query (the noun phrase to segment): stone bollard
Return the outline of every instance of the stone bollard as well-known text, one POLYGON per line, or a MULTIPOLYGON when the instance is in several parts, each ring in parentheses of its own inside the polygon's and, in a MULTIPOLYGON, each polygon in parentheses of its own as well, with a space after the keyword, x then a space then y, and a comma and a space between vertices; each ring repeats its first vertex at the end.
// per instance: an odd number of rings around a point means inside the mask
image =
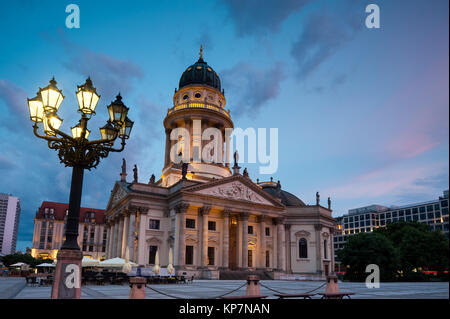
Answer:
POLYGON ((146 278, 142 277, 131 277, 130 280, 130 288, 131 288, 130 292, 129 299, 145 299, 145 294, 146 278))
POLYGON ((259 277, 254 275, 249 275, 247 279, 246 296, 260 296, 260 288, 259 277))
POLYGON ((338 279, 335 273, 327 276, 327 282, 326 289, 325 293, 339 293, 338 279))

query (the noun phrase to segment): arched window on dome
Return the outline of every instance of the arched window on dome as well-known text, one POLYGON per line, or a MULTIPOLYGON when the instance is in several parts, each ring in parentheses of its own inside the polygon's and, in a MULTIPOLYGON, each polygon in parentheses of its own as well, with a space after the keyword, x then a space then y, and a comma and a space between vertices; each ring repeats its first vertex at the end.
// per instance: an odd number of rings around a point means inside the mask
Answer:
POLYGON ((307 241, 305 238, 301 238, 299 241, 299 258, 308 258, 308 254, 307 241))

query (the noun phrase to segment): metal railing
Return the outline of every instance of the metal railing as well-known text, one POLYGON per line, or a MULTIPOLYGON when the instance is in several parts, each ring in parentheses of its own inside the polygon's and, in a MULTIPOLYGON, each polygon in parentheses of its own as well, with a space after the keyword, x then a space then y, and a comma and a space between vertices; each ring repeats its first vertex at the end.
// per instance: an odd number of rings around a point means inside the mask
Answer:
POLYGON ((180 104, 169 109, 167 115, 180 110, 188 109, 197 109, 199 108, 208 109, 221 113, 230 118, 229 110, 226 110, 218 106, 212 104, 195 102, 191 103, 187 102, 187 103, 180 104))

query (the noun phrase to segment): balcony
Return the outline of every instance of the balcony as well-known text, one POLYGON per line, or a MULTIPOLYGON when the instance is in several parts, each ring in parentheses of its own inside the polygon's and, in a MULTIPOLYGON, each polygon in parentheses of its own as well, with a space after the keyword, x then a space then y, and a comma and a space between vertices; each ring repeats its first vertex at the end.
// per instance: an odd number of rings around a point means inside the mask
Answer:
POLYGON ((204 103, 188 103, 190 102, 181 104, 169 109, 167 115, 169 115, 177 111, 187 109, 207 109, 212 110, 225 115, 226 117, 231 118, 229 112, 229 110, 226 110, 218 106, 212 104, 204 103))

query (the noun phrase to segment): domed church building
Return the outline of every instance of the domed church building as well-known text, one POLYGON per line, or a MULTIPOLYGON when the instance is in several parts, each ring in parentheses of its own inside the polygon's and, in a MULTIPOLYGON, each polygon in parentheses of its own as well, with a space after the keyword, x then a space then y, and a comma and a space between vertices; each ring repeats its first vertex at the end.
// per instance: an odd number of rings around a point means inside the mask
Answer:
POLYGON ((166 135, 164 168, 158 181, 153 174, 149 182, 138 181, 137 169, 135 165, 133 181, 127 179, 126 163, 123 159, 121 178, 114 185, 106 210, 107 239, 106 258, 125 257, 128 251, 130 260, 145 268, 153 268, 158 251, 160 268, 165 268, 170 262, 178 273, 199 278, 222 279, 243 279, 249 274, 256 274, 265 279, 295 278, 322 279, 327 274, 334 271, 334 255, 333 234, 336 221, 332 218, 329 198, 327 207, 321 206, 318 193, 315 205, 308 205, 296 196, 282 189, 279 181, 255 182, 239 167, 235 156, 234 166, 230 167, 230 147, 226 137, 226 131, 234 127, 218 74, 204 61, 201 47, 199 60, 185 69, 173 97, 173 107, 169 109, 163 123, 166 135), (213 152, 207 146, 209 141, 201 137, 210 128, 218 129, 222 133, 213 152), (182 129, 190 134, 184 135, 177 133, 182 129))

